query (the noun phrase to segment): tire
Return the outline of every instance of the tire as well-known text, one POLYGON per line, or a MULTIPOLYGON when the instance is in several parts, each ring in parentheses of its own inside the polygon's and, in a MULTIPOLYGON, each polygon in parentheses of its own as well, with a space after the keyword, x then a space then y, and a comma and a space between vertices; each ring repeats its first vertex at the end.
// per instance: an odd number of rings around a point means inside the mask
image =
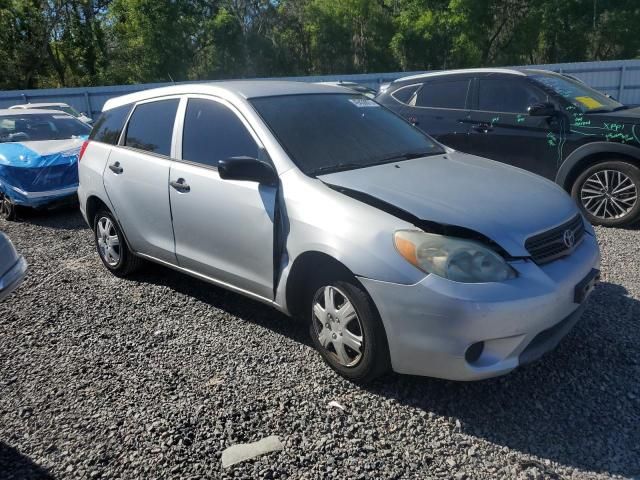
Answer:
POLYGON ((358 383, 367 383, 384 374, 390 370, 389 350, 385 331, 375 305, 363 288, 353 278, 348 280, 316 281, 308 290, 306 305, 310 322, 310 333, 314 346, 328 365, 346 379, 358 383), (326 309, 326 299, 325 292, 328 288, 332 292, 334 306, 345 307, 347 301, 353 308, 353 315, 346 309, 341 313, 334 308, 326 309), (359 337, 361 341, 359 351, 352 348, 359 337))
POLYGON ((95 244, 100 258, 107 269, 116 276, 124 277, 136 271, 145 262, 140 258, 135 256, 128 247, 121 229, 112 214, 105 210, 99 210, 94 218, 93 227, 95 244))
POLYGON ((640 169, 636 166, 627 162, 618 160, 612 160, 595 164, 588 168, 578 176, 572 187, 571 194, 586 217, 592 224, 610 227, 625 227, 633 224, 640 220, 640 169))
POLYGON ((8 221, 12 221, 16 220, 16 206, 8 197, 1 193, 0 194, 0 217, 8 221))

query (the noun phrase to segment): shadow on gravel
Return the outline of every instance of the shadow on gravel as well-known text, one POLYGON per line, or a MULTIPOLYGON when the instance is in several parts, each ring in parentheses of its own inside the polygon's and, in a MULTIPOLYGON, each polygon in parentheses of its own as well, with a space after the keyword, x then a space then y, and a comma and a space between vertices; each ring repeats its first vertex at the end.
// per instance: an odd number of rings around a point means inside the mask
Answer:
POLYGON ((54 478, 47 470, 39 466, 26 456, 22 454, 16 449, 0 441, 0 478, 8 480, 53 480, 54 478))
MULTIPOLYGON (((583 318, 557 348, 535 363, 522 367, 503 377, 477 382, 452 382, 441 380, 397 375, 373 384, 369 389, 372 393, 396 399, 400 403, 460 421, 461 432, 516 450, 580 469, 632 476, 640 474, 640 354, 637 347, 640 343, 640 331, 637 327, 637 320, 640 316, 640 301, 629 297, 625 288, 609 283, 600 283, 593 294, 583 318)), ((548 478, 558 478, 551 470, 548 478)))
MULTIPOLYGON (((640 332, 634 319, 640 318, 640 301, 631 298, 622 286, 602 282, 593 293, 583 318, 555 350, 536 363, 522 367, 503 377, 477 382, 455 382, 411 376, 389 375, 366 387, 369 392, 414 408, 416 412, 424 411, 451 418, 452 424, 459 419, 461 433, 484 439, 495 444, 580 469, 633 476, 640 474, 640 352, 640 332)), ((306 327, 269 307, 236 294, 157 265, 150 265, 131 279, 143 282, 165 286, 305 345, 311 345, 306 327)), ((545 478, 557 478, 556 474, 541 463, 535 463, 545 474, 545 478)), ((432 439, 425 439, 425 448, 432 439)))
POLYGON ((213 285, 165 267, 152 263, 148 263, 143 270, 132 275, 130 279, 146 283, 164 286, 183 294, 187 295, 244 320, 268 329, 278 334, 288 337, 297 342, 308 346, 312 346, 307 329, 303 322, 297 321, 262 303, 213 285))
POLYGON ((20 208, 17 212, 17 223, 27 223, 57 230, 64 230, 73 231, 88 228, 77 206, 67 206, 49 210, 39 210, 28 208, 20 208))

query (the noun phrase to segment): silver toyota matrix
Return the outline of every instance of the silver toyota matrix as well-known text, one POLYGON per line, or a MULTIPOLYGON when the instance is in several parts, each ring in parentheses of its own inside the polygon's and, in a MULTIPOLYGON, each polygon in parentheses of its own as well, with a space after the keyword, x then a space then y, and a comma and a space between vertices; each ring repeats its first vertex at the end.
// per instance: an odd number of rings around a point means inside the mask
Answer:
POLYGON ((109 100, 80 154, 78 192, 83 216, 93 229, 98 252, 107 270, 123 277, 147 259, 258 300, 308 322, 313 342, 325 361, 342 376, 355 381, 368 381, 388 371, 458 380, 474 380, 504 374, 554 348, 579 319, 587 297, 599 275, 599 251, 594 232, 569 196, 559 186, 529 172, 446 148, 373 100, 341 87, 293 82, 242 81, 184 85, 144 91, 109 100))

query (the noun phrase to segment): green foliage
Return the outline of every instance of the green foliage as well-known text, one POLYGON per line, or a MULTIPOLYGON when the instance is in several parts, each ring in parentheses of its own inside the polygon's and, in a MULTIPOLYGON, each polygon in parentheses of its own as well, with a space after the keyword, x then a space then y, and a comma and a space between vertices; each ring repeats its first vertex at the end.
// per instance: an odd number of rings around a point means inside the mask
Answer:
POLYGON ((640 21, 640 3, 636 0, 0 0, 0 89, 6 89, 269 76, 453 68, 629 58, 637 57, 640 51, 640 37, 634 29, 640 21))

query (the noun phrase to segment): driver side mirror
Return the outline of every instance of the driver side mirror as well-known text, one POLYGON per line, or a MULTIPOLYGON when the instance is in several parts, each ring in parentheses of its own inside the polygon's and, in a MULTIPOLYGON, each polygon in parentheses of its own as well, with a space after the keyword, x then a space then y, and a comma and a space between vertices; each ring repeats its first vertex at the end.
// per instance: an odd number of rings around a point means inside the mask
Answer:
POLYGON ((528 107, 528 112, 530 116, 553 116, 556 112, 556 108, 552 103, 548 102, 543 102, 541 103, 537 103, 532 105, 528 107))
POLYGON ((234 157, 218 161, 218 171, 221 179, 232 180, 252 181, 267 185, 273 186, 277 185, 278 178, 274 168, 268 163, 251 157, 244 156, 234 157))

